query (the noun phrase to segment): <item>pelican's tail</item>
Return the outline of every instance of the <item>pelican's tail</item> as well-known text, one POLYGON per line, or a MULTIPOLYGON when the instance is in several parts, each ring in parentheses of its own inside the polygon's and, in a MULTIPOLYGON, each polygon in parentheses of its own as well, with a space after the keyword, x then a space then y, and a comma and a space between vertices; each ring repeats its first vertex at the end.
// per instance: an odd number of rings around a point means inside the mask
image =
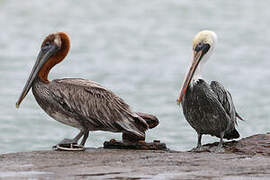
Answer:
POLYGON ((159 120, 154 116, 153 115, 139 112, 137 112, 128 117, 131 118, 127 121, 123 121, 125 122, 118 123, 118 125, 122 131, 123 132, 122 137, 123 141, 132 142, 136 142, 139 140, 145 140, 145 132, 147 129, 151 129, 155 127, 159 124, 159 120))
POLYGON ((126 142, 136 142, 140 140, 145 140, 145 132, 147 129, 151 129, 155 127, 159 124, 159 121, 154 115, 138 112, 132 114, 132 117, 134 121, 131 121, 128 125, 127 127, 127 124, 123 124, 119 125, 124 129, 122 136, 123 141, 126 142))
POLYGON ((159 124, 159 121, 157 117, 151 114, 144 113, 138 112, 136 112, 136 114, 145 120, 149 127, 151 129, 155 127, 159 124))

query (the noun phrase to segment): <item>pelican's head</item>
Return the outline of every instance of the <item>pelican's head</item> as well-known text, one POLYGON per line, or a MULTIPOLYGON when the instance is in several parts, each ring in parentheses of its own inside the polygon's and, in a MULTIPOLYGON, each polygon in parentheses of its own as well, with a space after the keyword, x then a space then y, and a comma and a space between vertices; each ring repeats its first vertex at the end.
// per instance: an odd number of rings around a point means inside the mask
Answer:
POLYGON ((186 76, 183 84, 181 90, 180 94, 177 100, 177 103, 180 104, 192 79, 198 79, 200 70, 200 65, 206 61, 212 53, 215 47, 215 45, 217 41, 217 36, 215 32, 207 30, 203 30, 205 31, 201 31, 193 38, 192 49, 193 52, 192 57, 192 63, 190 68, 186 76))
POLYGON ((210 56, 214 49, 217 41, 217 36, 215 32, 207 30, 203 30, 196 34, 196 35, 193 39, 192 45, 193 49, 193 57, 192 59, 193 61, 201 59, 199 60, 207 60, 209 56, 210 56))
POLYGON ((69 50, 70 44, 69 36, 65 33, 63 32, 59 32, 57 33, 51 34, 46 37, 41 46, 41 48, 35 63, 30 74, 22 92, 16 104, 16 107, 19 108, 20 103, 21 103, 29 91, 32 87, 33 83, 37 76, 45 83, 49 83, 48 79, 48 75, 51 68, 55 65, 63 60, 67 54, 69 50))

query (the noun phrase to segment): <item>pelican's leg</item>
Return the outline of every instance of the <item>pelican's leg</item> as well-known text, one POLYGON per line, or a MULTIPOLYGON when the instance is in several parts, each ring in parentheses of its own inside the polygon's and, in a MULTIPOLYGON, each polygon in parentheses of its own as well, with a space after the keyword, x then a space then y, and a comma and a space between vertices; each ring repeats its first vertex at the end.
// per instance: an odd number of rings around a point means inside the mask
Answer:
POLYGON ((197 132, 198 138, 197 143, 197 147, 192 149, 192 151, 201 151, 202 149, 201 141, 202 137, 202 134, 198 133, 197 132))
POLYGON ((56 150, 61 150, 72 151, 76 150, 77 151, 84 150, 83 146, 77 144, 78 140, 84 135, 85 135, 85 131, 83 130, 81 130, 78 135, 74 136, 76 137, 72 139, 65 139, 63 140, 55 146, 53 146, 53 149, 56 150))
POLYGON ((77 136, 76 135, 74 139, 73 137, 73 141, 75 141, 77 143, 80 138, 82 137, 83 133, 82 129, 77 136))
POLYGON ((57 145, 61 145, 59 146, 64 145, 73 144, 77 144, 78 140, 83 136, 84 133, 85 132, 81 130, 78 135, 74 136, 76 137, 72 139, 66 139, 66 138, 62 140, 62 141, 57 144, 57 145))
POLYGON ((196 148, 200 150, 202 146, 201 144, 202 134, 198 133, 198 137, 197 146, 196 148))
POLYGON ((87 130, 85 131, 84 131, 83 135, 84 133, 84 135, 82 140, 80 144, 80 146, 84 146, 87 139, 89 135, 89 131, 87 130))
POLYGON ((225 131, 224 133, 224 131, 220 133, 220 141, 215 151, 215 152, 219 153, 220 152, 225 152, 224 148, 223 147, 223 139, 225 131))

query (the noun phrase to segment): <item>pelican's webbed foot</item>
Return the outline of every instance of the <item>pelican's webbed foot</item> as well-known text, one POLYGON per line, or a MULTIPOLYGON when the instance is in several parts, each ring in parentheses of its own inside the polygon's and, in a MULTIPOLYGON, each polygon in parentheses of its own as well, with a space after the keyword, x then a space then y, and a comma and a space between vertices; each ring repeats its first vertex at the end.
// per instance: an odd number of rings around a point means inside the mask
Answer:
POLYGON ((73 151, 81 151, 85 150, 84 146, 87 138, 88 138, 89 132, 88 130, 81 130, 77 136, 75 138, 71 139, 63 139, 61 142, 51 148, 55 149, 54 150, 73 151), (79 139, 83 136, 83 138, 80 144, 79 146, 78 143, 79 139))
POLYGON ((225 149, 223 147, 223 141, 224 133, 226 132, 221 132, 220 135, 220 141, 217 147, 214 151, 216 153, 224 153, 225 151, 225 149))
POLYGON ((77 144, 76 140, 72 139, 63 139, 61 142, 56 145, 52 147, 55 150, 72 151, 82 151, 84 150, 84 146, 80 145, 77 144))
POLYGON ((57 144, 57 145, 61 145, 72 144, 77 144, 77 141, 73 139, 68 139, 66 138, 64 139, 57 144))
POLYGON ((221 146, 217 146, 217 148, 213 151, 216 153, 224 153, 225 151, 225 149, 221 146))
POLYGON ((199 152, 203 151, 203 149, 201 145, 200 147, 196 147, 190 150, 192 152, 199 152))
POLYGON ((202 146, 198 146, 190 150, 190 152, 207 152, 210 150, 206 147, 202 146))
POLYGON ((194 148, 189 151, 194 152, 203 152, 208 151, 208 149, 202 146, 201 142, 202 136, 202 134, 198 133, 197 134, 198 136, 197 147, 194 148))
POLYGON ((214 152, 217 153, 224 153, 225 151, 225 149, 223 147, 223 140, 221 139, 218 145, 215 149, 214 152))

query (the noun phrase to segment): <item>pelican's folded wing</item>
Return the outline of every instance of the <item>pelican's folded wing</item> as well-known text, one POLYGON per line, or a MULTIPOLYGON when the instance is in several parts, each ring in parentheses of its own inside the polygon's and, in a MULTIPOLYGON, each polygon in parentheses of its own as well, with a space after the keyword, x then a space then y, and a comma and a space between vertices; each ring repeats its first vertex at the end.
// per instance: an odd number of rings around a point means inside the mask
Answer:
POLYGON ((101 130, 119 131, 124 130, 130 132, 139 136, 144 136, 143 131, 137 126, 139 125, 144 130, 148 129, 148 126, 144 119, 140 117, 135 113, 131 111, 128 105, 119 96, 115 95, 112 91, 108 90, 99 84, 95 82, 83 79, 66 78, 68 79, 61 79, 52 81, 51 86, 53 86, 55 96, 62 101, 65 107, 71 111, 78 114, 81 117, 85 119, 95 126, 101 130))

